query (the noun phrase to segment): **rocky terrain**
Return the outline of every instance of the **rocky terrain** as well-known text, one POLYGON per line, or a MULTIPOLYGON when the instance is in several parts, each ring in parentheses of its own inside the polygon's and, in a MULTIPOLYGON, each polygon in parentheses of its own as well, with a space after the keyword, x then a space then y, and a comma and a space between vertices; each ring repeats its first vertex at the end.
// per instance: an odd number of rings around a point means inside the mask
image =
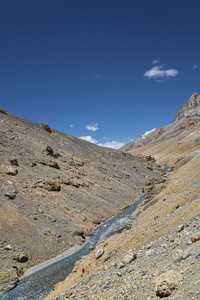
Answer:
POLYGON ((0 109, 0 155, 1 159, 0 172, 0 257, 1 264, 0 273, 0 292, 13 288, 17 283, 19 279, 27 269, 58 255, 73 245, 81 244, 85 241, 85 237, 94 229, 96 225, 109 218, 122 210, 127 205, 134 201, 145 185, 145 182, 154 180, 163 181, 163 175, 166 167, 161 167, 151 156, 136 157, 130 154, 106 148, 100 147, 51 128, 46 124, 37 124, 8 113, 4 109, 0 109))
POLYGON ((77 262, 73 271, 65 281, 56 285, 53 292, 45 299, 49 300, 78 299, 111 299, 115 300, 122 299, 139 300, 164 298, 181 300, 200 299, 200 167, 200 144, 199 140, 200 128, 200 116, 199 112, 200 104, 200 94, 195 93, 177 114, 174 121, 165 127, 155 130, 144 138, 125 146, 123 150, 148 160, 166 164, 170 169, 166 182, 163 178, 152 178, 147 180, 144 188, 146 199, 139 209, 136 219, 130 224, 110 238, 106 239, 92 252, 77 262))
POLYGON ((184 104, 180 111, 176 115, 174 121, 166 126, 157 128, 146 135, 142 135, 134 141, 124 146, 119 150, 134 154, 152 155, 157 161, 166 163, 169 165, 173 166, 185 157, 186 155, 196 151, 198 152, 200 147, 200 94, 194 93, 190 98, 188 102, 184 104))

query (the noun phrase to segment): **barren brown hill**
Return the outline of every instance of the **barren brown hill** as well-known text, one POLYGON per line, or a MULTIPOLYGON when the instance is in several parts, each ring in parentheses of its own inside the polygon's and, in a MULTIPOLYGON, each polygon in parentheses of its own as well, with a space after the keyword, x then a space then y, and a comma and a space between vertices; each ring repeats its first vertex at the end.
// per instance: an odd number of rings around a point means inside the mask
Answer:
POLYGON ((200 94, 194 93, 191 97, 187 103, 185 103, 175 117, 174 121, 166 126, 158 128, 151 132, 145 136, 141 136, 133 142, 130 143, 121 148, 120 150, 130 153, 134 154, 138 154, 153 155, 156 160, 160 161, 164 161, 172 165, 181 159, 185 157, 185 155, 192 152, 199 151, 200 147, 200 94))
POLYGON ((159 161, 167 163, 173 169, 165 184, 155 180, 149 180, 144 188, 147 198, 138 212, 138 216, 133 222, 131 227, 124 228, 122 232, 104 241, 92 252, 77 263, 73 271, 65 281, 57 285, 54 291, 45 300, 81 299, 116 300, 120 299, 127 300, 146 300, 164 298, 180 300, 200 299, 200 188, 200 148, 199 137, 200 123, 199 106, 200 94, 195 93, 179 112, 173 122, 165 127, 157 129, 144 139, 140 138, 122 149, 138 155, 154 155, 159 161), (97 252, 101 249, 102 256, 98 257, 97 252))
POLYGON ((118 212, 126 205, 135 200, 146 182, 153 178, 160 178, 164 171, 152 158, 140 158, 124 153, 95 145, 50 128, 45 124, 37 124, 11 114, 1 108, 0 113, 0 155, 1 159, 0 172, 0 258, 1 262, 0 281, 0 291, 13 288, 25 270, 59 254, 73 245, 83 243, 86 235, 93 230, 95 226, 118 212))

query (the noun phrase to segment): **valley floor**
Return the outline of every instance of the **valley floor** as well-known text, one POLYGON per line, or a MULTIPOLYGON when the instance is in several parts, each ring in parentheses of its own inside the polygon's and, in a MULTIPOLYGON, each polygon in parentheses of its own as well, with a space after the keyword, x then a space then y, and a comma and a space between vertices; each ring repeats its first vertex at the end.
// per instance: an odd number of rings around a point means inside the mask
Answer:
POLYGON ((95 250, 78 262, 70 276, 63 282, 57 285, 54 291, 44 299, 48 300, 59 299, 134 299, 138 300, 147 299, 159 299, 159 297, 168 297, 168 299, 180 299, 187 300, 200 298, 200 189, 200 170, 198 167, 200 164, 200 153, 194 153, 188 154, 187 161, 175 168, 169 177, 165 188, 157 195, 147 203, 141 207, 140 212, 137 217, 133 222, 130 230, 125 230, 120 234, 116 234, 112 237, 103 241, 95 250), (103 255, 97 259, 96 254, 99 249, 103 249, 103 255))

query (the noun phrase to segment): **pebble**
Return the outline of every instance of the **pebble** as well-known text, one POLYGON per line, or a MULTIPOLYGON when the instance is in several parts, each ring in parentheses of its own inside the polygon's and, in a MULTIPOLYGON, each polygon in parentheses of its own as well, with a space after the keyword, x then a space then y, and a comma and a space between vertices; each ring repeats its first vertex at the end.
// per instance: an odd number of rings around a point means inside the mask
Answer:
POLYGON ((124 262, 120 262, 118 266, 119 270, 120 268, 124 268, 125 267, 125 263, 124 262))
POLYGON ((193 234, 191 238, 192 243, 196 242, 196 241, 200 240, 200 233, 195 233, 197 234, 193 234))
POLYGON ((104 253, 104 249, 102 248, 98 250, 95 255, 96 259, 99 259, 104 253))
POLYGON ((182 225, 177 226, 176 230, 177 232, 181 232, 184 228, 184 224, 180 224, 182 225))
POLYGON ((123 261, 126 263, 124 264, 128 264, 135 260, 137 258, 137 254, 134 252, 131 251, 125 255, 123 259, 123 261))
POLYGON ((11 244, 10 246, 9 244, 5 246, 4 249, 7 250, 12 250, 11 244))

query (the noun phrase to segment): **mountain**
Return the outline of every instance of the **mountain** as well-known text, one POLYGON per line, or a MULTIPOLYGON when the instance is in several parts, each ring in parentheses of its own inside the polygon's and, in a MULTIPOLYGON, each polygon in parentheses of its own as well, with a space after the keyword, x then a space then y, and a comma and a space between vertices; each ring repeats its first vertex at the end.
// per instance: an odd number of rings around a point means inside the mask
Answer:
POLYGON ((122 210, 124 206, 134 201, 141 192, 146 182, 154 178, 160 179, 166 171, 151 158, 139 157, 111 149, 98 146, 51 128, 46 124, 37 124, 9 113, 3 109, 0 109, 0 156, 1 160, 0 171, 0 234, 1 238, 0 251, 1 266, 0 279, 0 291, 13 288, 25 270, 58 255, 73 245, 83 243, 87 235, 99 224, 122 210))
POLYGON ((124 228, 117 234, 101 242, 95 250, 77 262, 72 273, 62 282, 57 285, 54 290, 45 300, 63 299, 97 299, 102 300, 107 299, 111 300, 118 299, 129 300, 158 299, 162 298, 187 300, 191 299, 198 300, 200 296, 199 284, 200 272, 199 266, 200 252, 200 170, 200 123, 199 104, 200 94, 195 93, 177 114, 173 122, 165 127, 156 129, 148 134, 141 136, 135 141, 121 148, 128 154, 133 154, 144 159, 150 158, 167 165, 170 170, 166 181, 151 179, 145 183, 144 188, 146 199, 139 209, 137 216, 133 221, 131 225, 124 228), (101 257, 96 255, 102 253, 101 257))
POLYGON ((142 135, 134 141, 122 147, 120 150, 123 151, 134 154, 139 154, 152 155, 160 162, 170 163, 172 166, 176 160, 176 157, 180 155, 183 157, 188 153, 199 151, 200 139, 199 135, 200 129, 200 93, 194 93, 190 98, 188 102, 184 104, 178 113, 177 113, 173 122, 164 127, 157 128, 148 134, 146 135, 142 135))
POLYGON ((187 103, 185 103, 178 113, 177 113, 175 117, 174 122, 180 120, 184 118, 188 118, 195 117, 198 119, 200 116, 200 94, 199 94, 195 92, 191 97, 187 103))

